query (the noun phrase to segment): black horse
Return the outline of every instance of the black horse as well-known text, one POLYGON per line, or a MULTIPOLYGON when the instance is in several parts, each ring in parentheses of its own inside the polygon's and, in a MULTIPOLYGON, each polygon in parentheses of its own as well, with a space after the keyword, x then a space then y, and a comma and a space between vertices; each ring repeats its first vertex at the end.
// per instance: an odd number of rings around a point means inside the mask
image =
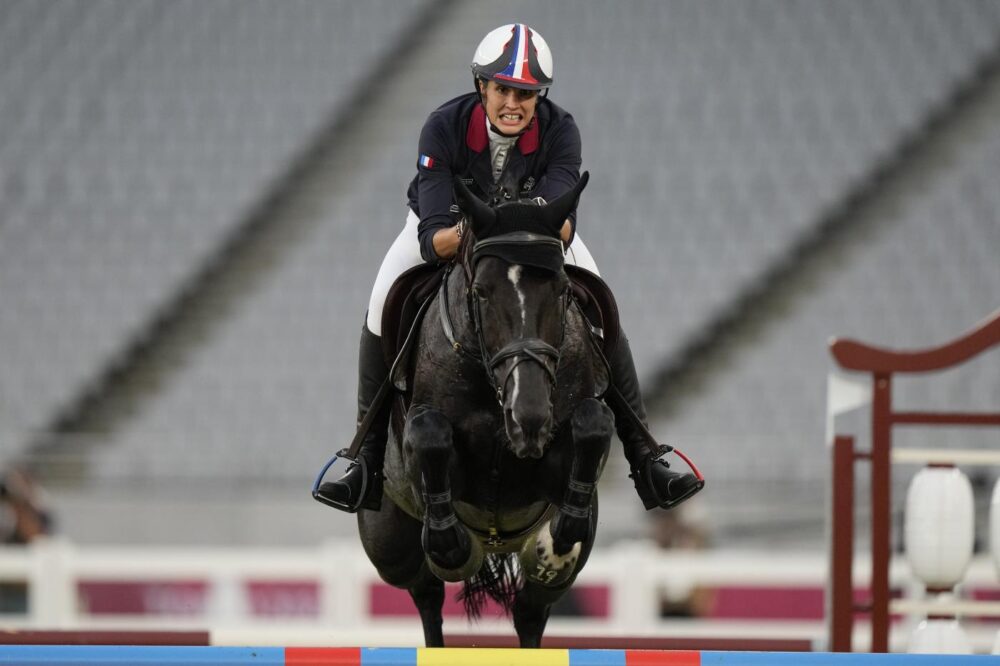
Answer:
POLYGON ((419 344, 408 363, 397 363, 392 374, 407 385, 408 408, 395 402, 392 435, 385 462, 385 494, 380 511, 360 510, 357 518, 364 549, 384 580, 409 592, 419 612, 427 646, 443 646, 441 610, 445 595, 444 581, 465 581, 464 598, 469 615, 477 615, 488 595, 510 611, 522 647, 539 647, 551 605, 566 592, 587 560, 594 541, 597 516, 596 484, 606 460, 614 425, 612 411, 598 399, 608 387, 609 370, 572 295, 564 265, 559 230, 587 181, 586 173, 572 191, 546 206, 517 202, 490 209, 456 180, 456 196, 470 223, 458 253, 419 329, 419 344))

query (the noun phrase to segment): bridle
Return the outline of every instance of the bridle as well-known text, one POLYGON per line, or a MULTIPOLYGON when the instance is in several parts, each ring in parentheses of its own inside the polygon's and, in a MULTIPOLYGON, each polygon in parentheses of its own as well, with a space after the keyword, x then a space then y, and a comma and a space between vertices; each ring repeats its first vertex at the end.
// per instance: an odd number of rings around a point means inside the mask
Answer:
MULTIPOLYGON (((557 379, 556 374, 560 360, 560 350, 565 340, 567 313, 570 301, 568 288, 560 297, 560 336, 558 348, 537 337, 519 337, 512 340, 495 353, 490 355, 485 339, 481 305, 482 297, 474 286, 475 268, 479 256, 492 255, 504 258, 514 263, 520 249, 550 250, 562 256, 562 242, 558 239, 528 232, 517 232, 493 237, 476 242, 472 249, 472 268, 467 261, 463 261, 467 282, 467 307, 477 338, 478 350, 468 350, 456 339, 449 311, 447 277, 442 281, 439 298, 442 328, 453 349, 478 363, 485 369, 497 399, 502 408, 505 400, 506 389, 514 370, 522 363, 530 361, 537 363, 544 369, 551 388, 555 387, 557 379), (499 382, 496 376, 497 369, 511 359, 515 361, 508 366, 499 382)), ((453 263, 447 269, 450 273, 453 263)))

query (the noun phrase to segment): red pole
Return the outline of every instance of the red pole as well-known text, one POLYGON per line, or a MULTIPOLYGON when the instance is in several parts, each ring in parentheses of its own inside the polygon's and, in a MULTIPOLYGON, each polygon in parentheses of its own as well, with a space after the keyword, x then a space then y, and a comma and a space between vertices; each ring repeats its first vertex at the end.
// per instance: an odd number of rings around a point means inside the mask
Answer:
POLYGON ((890 514, 891 474, 890 454, 891 440, 891 373, 875 372, 873 379, 873 400, 872 415, 873 421, 871 463, 871 513, 872 571, 871 575, 872 625, 871 652, 888 652, 889 624, 889 568, 891 544, 891 518, 890 514))
POLYGON ((854 437, 837 436, 833 442, 832 517, 832 526, 830 560, 830 651, 835 652, 851 652, 853 627, 853 564, 854 542, 854 437))

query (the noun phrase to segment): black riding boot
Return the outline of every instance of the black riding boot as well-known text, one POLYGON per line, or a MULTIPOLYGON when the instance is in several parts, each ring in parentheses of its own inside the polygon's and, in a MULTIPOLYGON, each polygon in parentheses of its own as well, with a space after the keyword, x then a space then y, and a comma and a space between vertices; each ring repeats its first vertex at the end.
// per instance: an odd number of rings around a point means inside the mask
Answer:
MULTIPOLYGON (((670 508, 691 497, 703 487, 704 482, 693 474, 671 471, 667 462, 652 454, 642 431, 628 412, 629 407, 646 427, 646 414, 630 348, 624 332, 620 330, 618 343, 608 359, 612 373, 612 380, 627 404, 623 405, 616 398, 607 401, 616 416, 616 430, 623 444, 624 453, 629 463, 636 490, 647 511, 656 507, 670 508)), ((667 447, 661 447, 661 454, 672 450, 667 447)))
MULTIPOLYGON (((345 474, 338 480, 321 484, 318 493, 334 501, 333 507, 354 513, 360 508, 380 510, 383 484, 383 466, 391 411, 386 401, 373 421, 360 449, 357 460, 352 463, 345 474)), ((382 352, 381 339, 369 331, 366 324, 362 329, 359 354, 358 411, 358 425, 364 419, 380 387, 389 374, 382 352)))

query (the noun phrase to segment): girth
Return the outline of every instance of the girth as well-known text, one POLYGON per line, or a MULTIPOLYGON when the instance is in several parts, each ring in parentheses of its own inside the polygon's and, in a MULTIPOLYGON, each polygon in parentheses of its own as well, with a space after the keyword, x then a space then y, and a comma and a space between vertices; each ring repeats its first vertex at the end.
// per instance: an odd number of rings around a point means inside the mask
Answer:
MULTIPOLYGON (((538 509, 526 518, 526 525, 507 530, 498 530, 492 523, 493 513, 461 501, 453 501, 452 505, 459 520, 470 533, 478 539, 487 553, 503 553, 519 551, 525 539, 535 532, 549 520, 553 518, 558 509, 556 505, 549 503, 539 503, 538 509)), ((423 521, 424 507, 416 501, 412 493, 406 491, 398 492, 396 487, 391 483, 385 485, 384 491, 394 503, 408 515, 418 521, 423 521)))

